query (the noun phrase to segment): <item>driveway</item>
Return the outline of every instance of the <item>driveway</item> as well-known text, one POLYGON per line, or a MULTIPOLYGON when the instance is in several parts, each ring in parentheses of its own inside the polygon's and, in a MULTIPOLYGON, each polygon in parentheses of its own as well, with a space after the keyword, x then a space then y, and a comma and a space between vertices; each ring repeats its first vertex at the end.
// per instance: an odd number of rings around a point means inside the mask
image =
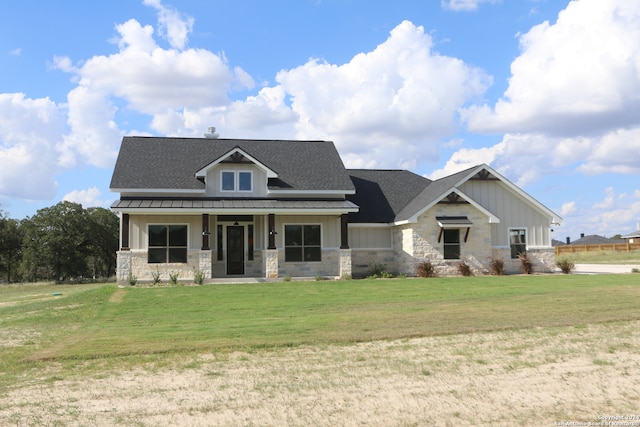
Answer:
POLYGON ((626 264, 622 265, 612 264, 576 264, 575 267, 574 274, 610 274, 631 273, 634 268, 640 270, 640 264, 626 264))

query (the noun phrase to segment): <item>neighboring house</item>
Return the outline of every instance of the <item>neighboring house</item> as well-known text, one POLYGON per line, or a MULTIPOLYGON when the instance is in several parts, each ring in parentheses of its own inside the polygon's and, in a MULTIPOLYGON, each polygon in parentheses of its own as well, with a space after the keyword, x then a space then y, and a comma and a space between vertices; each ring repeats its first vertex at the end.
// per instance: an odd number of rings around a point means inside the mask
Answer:
POLYGON ((637 230, 633 232, 623 236, 622 237, 625 243, 640 243, 640 222, 638 222, 637 225, 637 230))
POLYGON ((537 271, 554 271, 554 255, 551 243, 551 225, 562 221, 555 214, 488 166, 480 165, 438 180, 432 181, 405 170, 346 170, 332 141, 284 141, 199 138, 124 137, 110 186, 121 197, 111 206, 121 217, 117 272, 119 283, 126 283, 130 276, 148 281, 158 271, 164 281, 172 271, 184 279, 192 278, 197 270, 209 278, 246 276, 266 278, 365 275, 380 264, 389 272, 413 276, 416 263, 431 261, 441 274, 455 273, 461 258, 470 264, 476 273, 487 273, 492 258, 503 258, 508 271, 519 272, 518 253, 525 253, 531 258, 537 271))
POLYGON ((599 245, 612 244, 625 243, 624 239, 617 239, 607 238, 603 236, 599 235, 586 235, 583 233, 581 233, 580 238, 572 242, 567 237, 567 244, 576 246, 577 245, 599 245))

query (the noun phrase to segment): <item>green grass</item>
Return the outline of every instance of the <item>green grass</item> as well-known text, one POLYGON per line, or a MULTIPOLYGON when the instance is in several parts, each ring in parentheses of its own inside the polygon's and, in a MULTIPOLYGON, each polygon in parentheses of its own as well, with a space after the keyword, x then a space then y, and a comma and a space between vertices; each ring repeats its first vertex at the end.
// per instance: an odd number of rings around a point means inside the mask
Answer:
POLYGON ((619 251, 601 251, 585 252, 563 253, 555 257, 556 259, 565 258, 572 260, 576 264, 640 264, 640 251, 636 250, 634 251, 625 252, 619 251))
POLYGON ((576 325, 640 319, 640 277, 636 275, 546 275, 542 276, 497 276, 411 279, 292 282, 152 288, 118 288, 114 285, 41 286, 0 286, 0 343, 0 390, 3 381, 15 380, 28 370, 41 368, 52 361, 71 364, 91 360, 108 361, 120 358, 145 359, 141 356, 194 352, 224 352, 237 349, 252 351, 267 348, 354 342, 537 327, 576 325))

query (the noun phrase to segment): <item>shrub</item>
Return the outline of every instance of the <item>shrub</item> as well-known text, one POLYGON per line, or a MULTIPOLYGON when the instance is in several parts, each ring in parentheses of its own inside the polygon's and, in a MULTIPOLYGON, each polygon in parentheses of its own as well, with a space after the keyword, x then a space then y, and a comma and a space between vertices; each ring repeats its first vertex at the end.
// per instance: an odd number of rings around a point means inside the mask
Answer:
POLYGON ((152 275, 153 285, 159 285, 161 281, 161 277, 159 270, 156 270, 156 272, 152 272, 152 275))
POLYGON ((178 281, 179 273, 177 272, 170 272, 169 275, 169 283, 172 285, 177 285, 178 281))
POLYGON ((491 273, 494 275, 503 275, 505 274, 505 270, 504 261, 502 258, 492 258, 490 261, 490 265, 491 273))
POLYGON ((137 283, 137 277, 131 273, 129 273, 128 278, 128 282, 130 286, 135 286, 137 283))
POLYGON ((344 274, 341 276, 341 280, 350 280, 352 279, 352 275, 350 274, 344 274))
POLYGON ((290 282, 291 280, 291 276, 287 275, 283 277, 283 281, 286 282, 290 282))
POLYGON ((320 275, 316 275, 318 276, 315 276, 315 281, 323 281, 326 279, 322 276, 320 275))
POLYGON ((371 275, 367 276, 368 279, 385 278, 392 278, 393 274, 388 272, 385 270, 385 266, 381 264, 376 264, 371 267, 370 274, 371 275))
POLYGON ((194 283, 201 285, 204 283, 205 278, 205 274, 204 272, 200 270, 196 270, 194 273, 194 283))
POLYGON ((574 262, 567 258, 562 258, 556 261, 556 266, 559 267, 563 274, 569 274, 575 269, 575 265, 574 262))
POLYGON ((416 276, 426 278, 437 277, 437 274, 434 265, 429 261, 424 261, 417 264, 415 271, 416 276))
POLYGON ((458 263, 457 267, 458 273, 462 275, 463 276, 473 276, 473 273, 471 267, 466 261, 462 260, 458 263))
POLYGON ((533 265, 531 261, 528 256, 524 253, 519 253, 518 257, 521 263, 521 269, 523 274, 531 274, 533 270, 533 265))

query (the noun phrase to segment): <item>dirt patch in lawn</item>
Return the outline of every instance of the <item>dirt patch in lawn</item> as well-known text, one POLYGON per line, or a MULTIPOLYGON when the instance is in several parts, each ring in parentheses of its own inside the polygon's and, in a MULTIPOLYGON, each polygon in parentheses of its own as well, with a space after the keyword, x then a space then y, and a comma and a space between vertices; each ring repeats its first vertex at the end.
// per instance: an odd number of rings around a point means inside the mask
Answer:
POLYGON ((566 328, 548 328, 364 343, 340 346, 305 347, 279 350, 169 356, 160 363, 155 358, 130 369, 101 371, 87 361, 69 376, 49 370, 43 378, 0 392, 0 425, 30 425, 109 426, 117 425, 166 426, 226 425, 301 426, 369 425, 378 426, 440 425, 554 425, 561 422, 598 422, 602 417, 640 414, 640 321, 627 323, 566 328))

